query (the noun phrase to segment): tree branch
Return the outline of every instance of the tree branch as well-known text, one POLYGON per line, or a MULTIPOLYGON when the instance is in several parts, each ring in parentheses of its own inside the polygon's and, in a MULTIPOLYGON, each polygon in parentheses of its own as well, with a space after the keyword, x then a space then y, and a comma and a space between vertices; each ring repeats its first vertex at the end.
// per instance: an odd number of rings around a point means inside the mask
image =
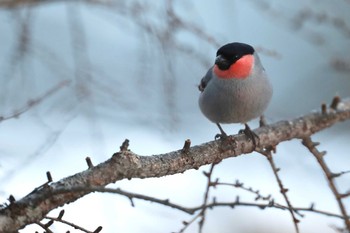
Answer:
MULTIPOLYGON (((65 204, 73 202, 91 191, 76 192, 53 195, 57 189, 63 188, 81 186, 104 186, 122 179, 160 177, 180 173, 190 169, 197 169, 201 166, 218 161, 218 160, 250 153, 255 149, 253 143, 247 139, 244 135, 234 135, 235 143, 229 144, 218 141, 212 141, 196 146, 191 147, 186 150, 179 150, 163 154, 150 156, 144 156, 138 155, 130 151, 126 148, 122 151, 116 153, 108 160, 98 165, 54 183, 47 184, 35 189, 29 194, 20 200, 11 203, 0 211, 0 232, 13 232, 29 224, 34 223, 44 218, 49 211, 65 204)), ((341 101, 334 107, 311 113, 293 120, 287 121, 282 121, 253 130, 259 137, 259 148, 266 148, 275 146, 281 142, 297 138, 304 139, 317 132, 331 126, 336 123, 350 119, 350 99, 341 101)))
POLYGON ((36 106, 45 100, 49 97, 57 92, 64 87, 68 86, 70 83, 70 81, 68 80, 64 80, 54 86, 48 90, 41 96, 34 99, 30 99, 27 103, 27 104, 18 109, 15 110, 10 114, 5 115, 1 116, 0 114, 0 123, 3 121, 20 117, 20 116, 28 111, 32 108, 36 106))
POLYGON ((329 186, 335 197, 341 212, 344 218, 345 225, 347 230, 350 232, 350 218, 349 218, 345 207, 342 200, 343 197, 338 190, 335 183, 334 178, 335 178, 340 175, 332 173, 328 166, 323 158, 325 154, 325 152, 320 152, 316 147, 318 143, 314 143, 309 136, 302 141, 302 142, 304 146, 308 148, 310 152, 314 155, 316 159, 323 171, 327 179, 328 183, 329 186))
POLYGON ((300 232, 299 229, 298 225, 299 221, 295 216, 295 214, 293 210, 294 209, 287 195, 288 189, 284 187, 284 186, 280 177, 278 173, 280 170, 280 169, 276 167, 274 160, 272 156, 271 150, 267 150, 265 151, 260 151, 258 152, 265 156, 266 156, 267 160, 268 160, 273 171, 275 177, 280 189, 280 191, 285 200, 292 218, 295 228, 296 232, 298 233, 300 232))
MULTIPOLYGON (((64 188, 55 191, 54 195, 65 193, 80 192, 84 191, 93 192, 108 193, 117 194, 126 197, 131 201, 131 205, 134 207, 133 199, 137 199, 147 201, 176 209, 185 213, 192 215, 199 211, 201 211, 204 209, 218 207, 228 207, 233 208, 236 206, 241 206, 256 207, 261 209, 270 208, 274 208, 282 210, 291 210, 303 218, 305 216, 301 214, 300 215, 299 211, 306 212, 310 212, 326 216, 344 219, 344 216, 330 212, 316 209, 312 203, 309 207, 292 207, 292 210, 287 206, 277 203, 273 200, 262 200, 268 203, 264 204, 265 203, 258 203, 244 202, 240 201, 238 197, 234 202, 224 202, 214 201, 194 207, 186 207, 182 205, 174 203, 168 199, 161 199, 154 197, 127 191, 117 188, 96 187, 92 187, 80 186, 82 187, 64 188)), ((258 193, 250 190, 252 189, 244 189, 255 194, 258 193)), ((45 218, 50 219, 52 218, 46 216, 45 218)), ((222 183, 218 183, 215 185, 219 185, 222 183)), ((196 216, 200 218, 200 215, 196 216)))

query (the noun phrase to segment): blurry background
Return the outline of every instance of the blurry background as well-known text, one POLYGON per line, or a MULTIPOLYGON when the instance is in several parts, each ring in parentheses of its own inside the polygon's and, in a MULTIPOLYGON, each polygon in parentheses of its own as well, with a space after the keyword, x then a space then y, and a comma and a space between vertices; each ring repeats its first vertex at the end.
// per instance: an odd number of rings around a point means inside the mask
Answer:
MULTIPOLYGON (((117 151, 125 138, 130 139, 130 150, 142 155, 158 154, 180 149, 188 137, 194 146, 212 140, 218 129, 201 114, 197 104, 199 93, 197 86, 201 78, 214 61, 216 50, 223 44, 235 41, 248 43, 256 47, 274 86, 273 99, 265 115, 269 122, 293 118, 319 108, 322 102, 329 103, 334 95, 350 97, 350 1, 313 0, 284 2, 275 0, 221 1, 144 1, 140 0, 118 1, 48 1, 32 0, 28 2, 0 0, 0 116, 5 117, 24 111, 19 117, 0 122, 0 201, 5 202, 10 193, 19 199, 46 181, 45 172, 50 170, 55 181, 86 169, 85 157, 90 156, 94 164, 104 161, 117 151), (39 104, 32 103, 39 98, 39 104)), ((65 207, 65 219, 91 230, 102 224, 105 232, 172 232, 181 230, 183 221, 192 217, 170 208, 135 200, 136 208, 132 208, 127 198, 106 194, 91 194, 65 207)), ((278 145, 275 158, 292 203, 296 207, 307 207, 314 201, 316 208, 338 213, 338 206, 316 161, 297 140, 278 145)), ((209 210, 204 232, 286 232, 295 232, 289 212, 278 210, 262 210, 252 207, 238 207, 234 209, 222 208, 209 210)), ((161 198, 169 198, 174 202, 188 206, 196 206, 202 203, 206 180, 201 171, 209 169, 204 167, 197 171, 188 171, 183 174, 156 179, 121 181, 112 186, 161 198)), ((214 175, 222 181, 233 182, 237 179, 284 204, 271 170, 265 158, 256 154, 226 160, 216 167, 214 175)), ((333 172, 350 170, 350 122, 345 122, 312 137, 321 143, 320 148, 328 151, 327 161, 333 172)), ((344 225, 340 220, 307 212, 300 224, 301 232, 335 232, 333 227, 344 225)), ((210 193, 221 201, 232 201, 239 195, 242 201, 254 201, 255 196, 233 188, 221 187, 210 193)), ((336 181, 341 191, 349 191, 350 175, 345 175, 336 181)), ((242 125, 224 125, 225 131, 236 134, 242 125)), ((57 223, 56 232, 75 231, 57 223)), ((20 232, 33 232, 41 228, 30 226, 20 232)), ((198 232, 196 223, 185 232, 198 232)), ((257 127, 257 122, 253 121, 250 126, 257 127)), ((57 210, 49 215, 58 214, 57 210)))

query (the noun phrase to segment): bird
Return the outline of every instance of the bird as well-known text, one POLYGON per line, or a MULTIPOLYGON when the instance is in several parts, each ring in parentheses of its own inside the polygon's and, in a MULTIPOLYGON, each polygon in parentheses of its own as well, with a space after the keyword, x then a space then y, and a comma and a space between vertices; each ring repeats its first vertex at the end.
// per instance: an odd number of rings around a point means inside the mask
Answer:
POLYGON ((215 140, 219 138, 224 139, 228 137, 220 124, 241 123, 245 125, 245 129, 239 131, 244 133, 247 137, 253 141, 254 146, 256 146, 256 139, 258 137, 250 128, 247 123, 251 120, 262 116, 268 105, 272 97, 273 89, 265 70, 256 51, 251 45, 238 42, 232 42, 224 45, 217 50, 215 63, 207 72, 201 80, 198 88, 200 92, 199 101, 199 107, 204 116, 217 125, 221 133, 215 136, 215 140))

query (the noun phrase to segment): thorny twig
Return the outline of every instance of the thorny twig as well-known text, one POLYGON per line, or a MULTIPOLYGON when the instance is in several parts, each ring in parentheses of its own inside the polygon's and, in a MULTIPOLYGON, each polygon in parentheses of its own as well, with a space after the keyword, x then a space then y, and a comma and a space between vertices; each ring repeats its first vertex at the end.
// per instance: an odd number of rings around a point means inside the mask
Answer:
POLYGON ((214 187, 219 186, 230 186, 241 189, 254 194, 256 195, 255 200, 255 201, 262 200, 266 201, 270 201, 272 197, 270 196, 272 195, 266 195, 268 196, 261 195, 259 190, 254 190, 253 188, 249 187, 249 188, 244 186, 244 183, 238 180, 237 179, 235 183, 219 182, 219 179, 216 180, 210 184, 210 185, 214 187))
POLYGON ((64 214, 64 210, 61 210, 58 216, 59 217, 55 217, 45 216, 45 219, 49 219, 50 221, 48 222, 49 224, 36 223, 39 225, 43 227, 44 225, 44 228, 46 231, 51 232, 48 227, 54 222, 59 222, 67 225, 83 232, 88 233, 99 233, 102 229, 102 227, 101 226, 97 227, 94 231, 90 231, 73 223, 62 219, 62 218, 64 214), (46 226, 47 225, 49 226, 46 226))
MULTIPOLYGON (((204 172, 204 174, 207 178, 207 184, 204 196, 203 205, 204 206, 206 206, 208 202, 209 193, 211 185, 211 179, 213 172, 214 168, 217 163, 213 163, 210 168, 209 172, 204 172)), ((206 216, 206 207, 205 207, 201 210, 200 215, 201 219, 199 223, 199 233, 201 233, 203 229, 204 224, 206 216)))
MULTIPOLYGON (((94 192, 109 193, 118 194, 126 197, 129 199, 132 206, 136 206, 133 199, 137 199, 151 202, 170 207, 191 215, 204 208, 225 207, 246 206, 253 207, 257 207, 261 209, 270 208, 274 208, 282 210, 289 210, 288 206, 285 206, 276 202, 273 200, 267 200, 268 204, 258 203, 243 202, 237 199, 233 202, 221 202, 215 201, 208 203, 205 205, 201 204, 200 206, 192 207, 186 207, 172 202, 168 199, 162 199, 149 196, 142 194, 131 192, 126 191, 119 188, 113 188, 86 186, 65 188, 58 190, 54 193, 56 195, 64 193, 85 192, 94 192)), ((344 217, 340 215, 333 213, 316 209, 313 204, 308 207, 293 207, 293 211, 298 214, 300 211, 304 211, 311 212, 327 216, 343 219, 344 217)), ((199 216, 197 214, 196 220, 199 216)))
POLYGON ((217 163, 212 163, 209 172, 203 172, 204 174, 207 178, 207 184, 206 189, 204 195, 203 203, 200 207, 200 212, 189 221, 183 221, 184 227, 181 229, 180 229, 179 233, 183 233, 187 228, 189 226, 196 220, 199 218, 201 218, 199 222, 199 228, 198 232, 200 233, 202 232, 205 221, 206 215, 206 211, 208 207, 208 201, 209 193, 211 185, 211 177, 213 173, 214 168, 217 163))
POLYGON ((315 147, 320 143, 315 143, 310 139, 312 138, 308 137, 303 139, 302 144, 313 154, 323 171, 325 175, 328 182, 328 184, 335 197, 341 212, 342 216, 343 216, 345 225, 348 231, 350 232, 350 219, 348 215, 345 207, 342 201, 343 195, 339 192, 337 188, 334 180, 337 176, 338 175, 334 176, 334 175, 329 168, 326 163, 323 157, 326 153, 325 152, 321 152, 315 147))
POLYGON ((45 233, 53 233, 49 228, 47 225, 51 225, 51 221, 50 223, 49 221, 50 224, 44 224, 40 222, 36 222, 36 224, 45 230, 45 233))
POLYGON ((296 232, 299 233, 299 229, 298 225, 299 221, 295 216, 294 209, 287 195, 288 189, 284 187, 283 183, 278 174, 278 173, 280 169, 276 167, 272 155, 271 150, 266 149, 264 150, 257 151, 262 154, 266 157, 269 162, 272 169, 275 177, 279 186, 281 194, 282 194, 287 204, 289 212, 290 212, 293 222, 296 232))

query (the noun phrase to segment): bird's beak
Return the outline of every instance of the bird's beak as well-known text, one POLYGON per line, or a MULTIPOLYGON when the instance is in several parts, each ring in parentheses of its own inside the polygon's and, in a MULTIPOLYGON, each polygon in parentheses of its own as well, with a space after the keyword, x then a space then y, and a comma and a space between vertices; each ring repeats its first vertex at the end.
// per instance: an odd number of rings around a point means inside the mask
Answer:
POLYGON ((230 68, 228 67, 230 67, 232 63, 228 60, 220 55, 219 54, 216 58, 215 63, 219 68, 221 70, 226 70, 230 68))

